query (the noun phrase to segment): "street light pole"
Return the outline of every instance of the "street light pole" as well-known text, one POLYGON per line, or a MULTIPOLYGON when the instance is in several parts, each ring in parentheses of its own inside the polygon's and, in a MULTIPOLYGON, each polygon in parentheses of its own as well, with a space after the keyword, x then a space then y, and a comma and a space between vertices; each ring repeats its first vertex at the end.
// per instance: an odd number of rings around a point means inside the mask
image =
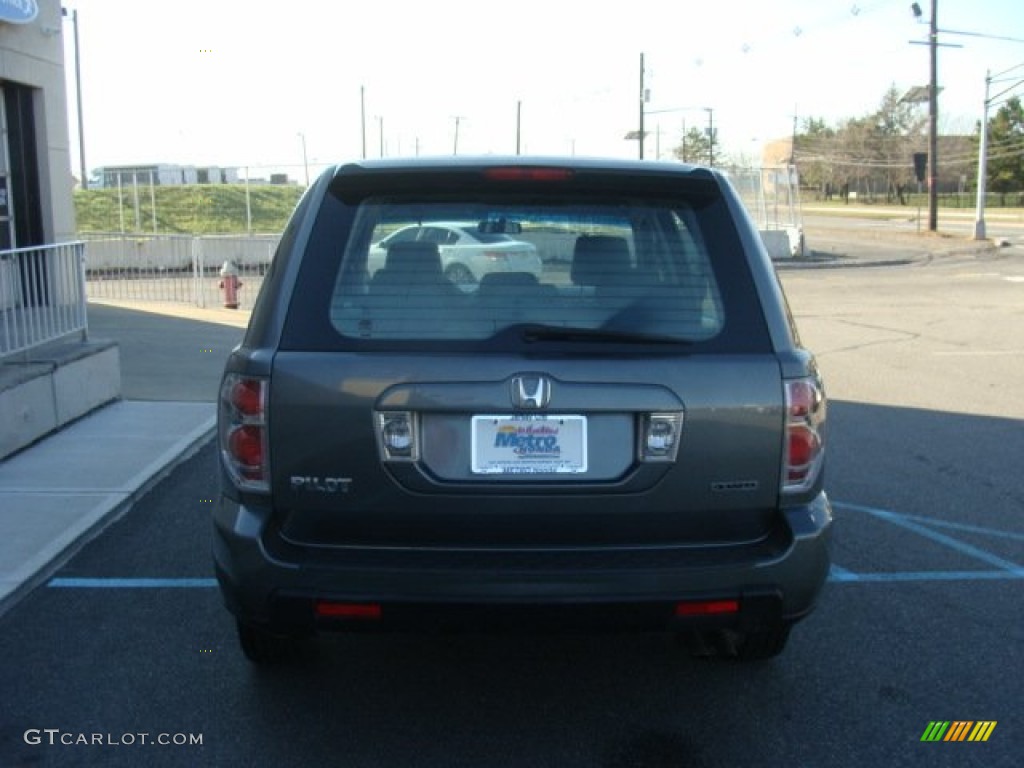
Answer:
POLYGON ((644 119, 645 97, 644 53, 640 53, 640 79, 639 102, 639 136, 638 140, 639 150, 639 159, 644 160, 644 142, 645 132, 644 119))
MULTIPOLYGON (((78 17, 78 9, 72 9, 71 16, 73 28, 75 65, 78 134, 80 158, 80 172, 81 178, 80 183, 83 190, 88 189, 88 178, 86 168, 82 95, 78 17)), ((62 14, 67 16, 67 10, 62 8, 62 14)))
POLYGON ((249 167, 245 166, 245 191, 246 213, 246 220, 247 224, 246 229, 247 235, 251 236, 252 232, 252 215, 250 189, 250 180, 249 167))
POLYGON ((989 70, 986 75, 985 100, 983 106, 983 113, 979 152, 977 207, 975 229, 975 240, 985 239, 986 231, 984 218, 985 198, 985 189, 987 180, 988 108, 1008 92, 1017 88, 1024 83, 1024 79, 1016 80, 1016 75, 1012 78, 1003 78, 1003 76, 1023 67, 1024 62, 992 76, 989 70), (989 94, 992 83, 1002 83, 1013 80, 1017 81, 995 94, 989 94))
POLYGON ((301 140, 303 157, 303 162, 305 181, 305 186, 309 188, 309 171, 307 153, 306 137, 301 131, 298 134, 301 140))
POLYGON ((986 240, 986 227, 984 215, 987 177, 988 112, 989 102, 989 92, 992 79, 990 70, 986 72, 985 93, 980 131, 981 131, 979 153, 977 187, 976 214, 974 240, 986 240))
POLYGON ((705 108, 708 114, 708 127, 709 149, 709 166, 714 168, 714 137, 713 114, 713 108, 705 108))
POLYGON ((365 100, 365 86, 360 86, 360 101, 361 123, 361 155, 362 159, 366 159, 366 123, 365 100))

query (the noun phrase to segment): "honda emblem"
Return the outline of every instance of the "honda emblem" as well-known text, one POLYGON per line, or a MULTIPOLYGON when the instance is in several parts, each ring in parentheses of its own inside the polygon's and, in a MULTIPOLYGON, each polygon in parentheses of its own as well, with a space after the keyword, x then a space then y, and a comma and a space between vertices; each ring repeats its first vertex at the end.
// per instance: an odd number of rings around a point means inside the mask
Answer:
POLYGON ((550 401, 552 388, 550 380, 545 377, 539 376, 518 376, 512 379, 511 399, 514 406, 521 409, 541 409, 546 408, 550 401))

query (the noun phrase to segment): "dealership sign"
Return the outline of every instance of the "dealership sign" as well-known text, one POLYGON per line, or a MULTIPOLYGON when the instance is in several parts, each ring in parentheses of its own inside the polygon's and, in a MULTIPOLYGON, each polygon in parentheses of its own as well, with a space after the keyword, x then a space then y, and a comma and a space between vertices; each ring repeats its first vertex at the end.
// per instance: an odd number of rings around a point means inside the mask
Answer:
POLYGON ((35 20, 38 15, 38 7, 37 0, 0 0, 0 22, 5 22, 17 24, 26 24, 35 20))

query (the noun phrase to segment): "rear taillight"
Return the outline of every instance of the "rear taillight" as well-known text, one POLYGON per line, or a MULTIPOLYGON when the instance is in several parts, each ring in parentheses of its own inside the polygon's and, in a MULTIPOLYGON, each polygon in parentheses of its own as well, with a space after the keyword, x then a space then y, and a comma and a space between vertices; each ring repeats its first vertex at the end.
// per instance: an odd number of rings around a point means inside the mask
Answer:
POLYGON ((786 429, 782 475, 782 489, 787 492, 799 492, 809 489, 819 476, 824 457, 826 408, 825 395, 819 377, 811 377, 785 381, 786 413, 786 429))
POLYGON ((229 373, 223 379, 220 392, 218 422, 219 441, 223 464, 234 482, 240 489, 265 492, 270 490, 268 423, 266 413, 269 383, 266 379, 229 373))

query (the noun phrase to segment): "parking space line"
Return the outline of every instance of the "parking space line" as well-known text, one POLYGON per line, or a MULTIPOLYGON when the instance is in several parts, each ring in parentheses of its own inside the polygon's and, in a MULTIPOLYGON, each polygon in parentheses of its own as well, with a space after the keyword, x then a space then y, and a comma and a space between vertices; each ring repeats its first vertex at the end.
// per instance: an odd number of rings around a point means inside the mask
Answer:
POLYGON ((830 568, 830 572, 828 580, 832 582, 849 582, 861 580, 861 576, 842 567, 832 563, 830 568))
MULTIPOLYGON (((856 573, 832 563, 828 581, 834 583, 868 583, 936 581, 989 581, 1024 580, 1024 569, 989 571, 927 571, 856 573)), ((216 579, 199 578, 55 578, 46 584, 49 588, 70 589, 208 589, 217 587, 216 579)))
POLYGON ((1024 580, 1024 568, 1013 571, 1002 570, 998 571, 929 571, 895 572, 854 573, 833 565, 828 581, 832 583, 869 583, 947 581, 993 581, 1024 580))
POLYGON ((47 586, 53 588, 131 589, 148 588, 209 588, 218 586, 216 579, 210 578, 54 578, 49 581, 47 586))
POLYGON ((933 530, 927 526, 909 519, 904 515, 872 507, 841 502, 837 502, 833 505, 838 508, 862 512, 898 526, 951 548, 964 555, 978 559, 996 567, 1012 573, 1017 572, 1024 572, 1024 566, 1007 560, 987 551, 933 530))
POLYGON ((923 523, 932 527, 941 528, 1017 541, 1024 541, 1024 534, 978 526, 944 521, 917 515, 903 514, 904 519, 923 523))

